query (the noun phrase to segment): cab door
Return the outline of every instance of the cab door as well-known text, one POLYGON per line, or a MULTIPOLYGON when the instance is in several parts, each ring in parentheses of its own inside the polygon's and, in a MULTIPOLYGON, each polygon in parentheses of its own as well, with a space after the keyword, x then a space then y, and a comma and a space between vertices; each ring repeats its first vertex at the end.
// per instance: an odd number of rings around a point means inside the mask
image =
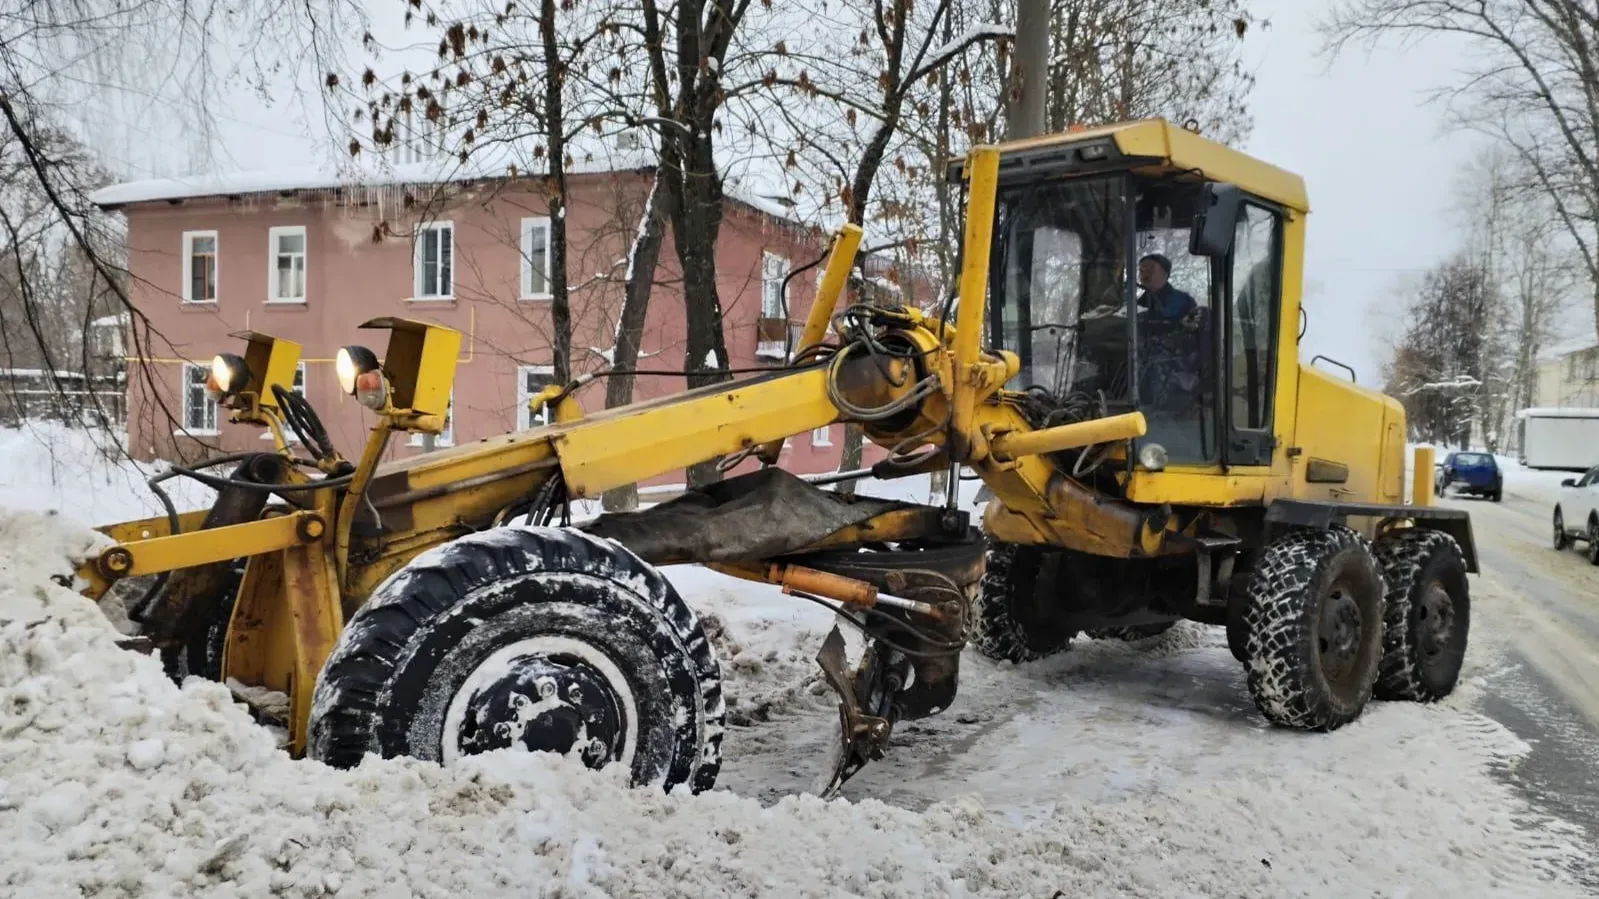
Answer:
POLYGON ((1275 445, 1273 401, 1277 371, 1276 347, 1281 305, 1282 211, 1253 197, 1245 197, 1239 207, 1231 248, 1222 265, 1225 325, 1220 350, 1223 363, 1217 367, 1222 378, 1224 438, 1222 444, 1224 466, 1269 466, 1275 445))

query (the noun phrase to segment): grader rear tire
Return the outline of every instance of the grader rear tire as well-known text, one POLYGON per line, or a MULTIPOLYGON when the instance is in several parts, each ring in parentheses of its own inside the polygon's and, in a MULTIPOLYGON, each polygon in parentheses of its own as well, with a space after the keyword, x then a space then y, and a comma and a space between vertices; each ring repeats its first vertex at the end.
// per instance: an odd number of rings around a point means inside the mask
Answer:
POLYGON ((1245 610, 1247 687, 1257 707, 1272 723, 1297 729, 1331 731, 1357 719, 1372 694, 1382 656, 1384 580, 1365 539, 1349 528, 1336 525, 1325 530, 1305 529, 1288 532, 1268 546, 1252 573, 1245 610))
POLYGON ((697 618, 662 574, 617 543, 568 529, 503 527, 470 535, 420 555, 378 587, 365 605, 352 616, 318 679, 309 724, 309 755, 335 767, 352 767, 368 753, 450 762, 459 757, 505 748, 564 753, 575 748, 591 769, 614 763, 630 766, 632 783, 710 789, 718 773, 725 712, 719 666, 697 618))
POLYGON ((1075 631, 1054 625, 1044 613, 1044 604, 1056 601, 1051 579, 1046 576, 1046 551, 1038 547, 990 541, 984 572, 973 606, 970 642, 983 656, 1000 661, 1023 662, 1041 659, 1067 650, 1075 631))
POLYGON ((1383 655, 1375 693, 1378 699, 1429 702, 1448 696, 1456 686, 1464 660, 1470 619, 1470 605, 1466 566, 1458 544, 1450 535, 1437 531, 1407 528, 1386 534, 1374 543, 1374 553, 1383 570, 1387 590, 1383 655))

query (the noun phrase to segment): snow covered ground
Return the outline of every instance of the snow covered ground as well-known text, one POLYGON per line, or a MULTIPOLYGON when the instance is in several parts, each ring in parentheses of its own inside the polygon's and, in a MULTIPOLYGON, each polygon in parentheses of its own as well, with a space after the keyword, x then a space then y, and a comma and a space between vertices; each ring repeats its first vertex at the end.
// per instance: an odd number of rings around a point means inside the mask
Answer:
MULTIPOLYGON (((77 523, 133 514, 141 479, 83 459, 54 486, 13 474, 28 451, 3 434, 0 441, 0 609, 0 833, 0 895, 35 896, 922 896, 1555 897, 1583 895, 1562 873, 1587 850, 1571 829, 1530 809, 1500 777, 1529 747, 1474 709, 1476 694, 1502 669, 1491 623, 1476 628, 1463 689, 1436 707, 1376 703, 1358 723, 1326 736, 1267 729, 1253 710, 1219 632, 1186 625, 1141 646, 1090 641, 1047 663, 1000 667, 967 653, 961 695, 945 714, 900 728, 888 757, 868 768, 832 803, 798 793, 817 770, 829 700, 815 691, 812 659, 829 616, 766 588, 679 566, 667 573, 708 619, 724 665, 732 724, 719 789, 697 797, 624 787, 614 772, 589 772, 570 759, 497 753, 444 768, 405 760, 371 761, 348 773, 288 758, 222 686, 196 681, 174 687, 152 659, 120 650, 95 606, 55 582, 94 541, 77 523)), ((1478 601, 1490 623, 1493 596, 1478 601)))

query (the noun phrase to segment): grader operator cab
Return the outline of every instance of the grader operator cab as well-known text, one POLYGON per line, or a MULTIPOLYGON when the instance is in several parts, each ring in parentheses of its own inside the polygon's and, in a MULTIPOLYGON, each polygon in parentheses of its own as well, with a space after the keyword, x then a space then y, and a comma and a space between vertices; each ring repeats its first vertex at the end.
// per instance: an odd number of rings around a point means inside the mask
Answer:
POLYGON ((389 334, 384 355, 357 344, 338 351, 340 385, 376 416, 369 440, 353 463, 336 451, 310 404, 289 389, 299 346, 247 332, 245 356, 218 356, 210 385, 238 420, 271 429, 277 451, 229 454, 155 477, 192 477, 218 490, 211 509, 102 527, 115 542, 79 571, 94 598, 121 581, 140 587, 129 611, 171 670, 286 692, 291 751, 347 767, 369 753, 443 760, 504 748, 577 752, 591 765, 624 764, 635 781, 705 790, 716 778, 724 720, 720 668, 698 618, 656 566, 696 562, 826 605, 865 638, 854 665, 835 626, 817 658, 839 701, 840 738, 820 789, 827 794, 885 749, 895 723, 938 713, 954 701, 963 647, 1019 662, 1063 650, 1078 633, 1124 638, 1152 634, 1183 618, 1224 626, 1260 712, 1280 726, 1329 730, 1358 717, 1369 696, 1428 701, 1453 690, 1465 649, 1475 551, 1465 513, 1432 507, 1428 477, 1405 499, 1404 416, 1398 403, 1299 362, 1297 331, 1307 203, 1299 178, 1156 119, 977 149, 949 169, 966 194, 959 289, 940 310, 839 304, 862 232, 848 226, 837 235, 792 364, 759 376, 593 413, 580 408, 576 383, 551 387, 530 402, 554 412, 549 425, 382 464, 391 434, 441 429, 461 336, 448 328, 397 318, 367 323, 389 334), (808 482, 773 467, 785 438, 837 421, 854 422, 891 454, 871 469, 808 482), (753 456, 767 465, 650 508, 572 523, 571 501, 714 458, 728 467, 753 456), (972 470, 993 495, 977 528, 955 501, 929 506, 828 492, 825 481, 972 470))

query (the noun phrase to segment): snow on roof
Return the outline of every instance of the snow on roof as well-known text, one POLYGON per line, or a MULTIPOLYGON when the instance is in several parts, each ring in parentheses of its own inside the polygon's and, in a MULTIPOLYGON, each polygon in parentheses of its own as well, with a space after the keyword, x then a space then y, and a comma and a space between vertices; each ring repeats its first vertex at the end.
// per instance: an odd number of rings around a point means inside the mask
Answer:
POLYGON ((1571 354, 1599 347, 1599 332, 1590 331, 1584 334, 1569 337, 1543 350, 1538 356, 1539 361, 1555 361, 1571 354))
POLYGON ((1519 410, 1514 414, 1518 418, 1599 418, 1599 407, 1532 407, 1519 410))
MULTIPOLYGON (((142 180, 112 185, 92 193, 89 200, 102 207, 114 207, 132 203, 305 190, 449 183, 506 178, 511 175, 512 163, 497 158, 464 162, 453 158, 419 163, 327 166, 305 166, 142 180)), ((645 154, 618 152, 604 156, 575 159, 567 168, 568 174, 601 174, 653 168, 645 154)), ((519 174, 543 174, 518 167, 519 174)))
MULTIPOLYGON (((451 160, 394 165, 325 167, 308 166, 140 180, 111 185, 89 194, 91 202, 108 209, 136 203, 302 191, 472 182, 511 178, 510 165, 494 160, 463 162, 451 160)), ((568 174, 604 174, 653 170, 654 162, 647 151, 613 153, 606 156, 575 159, 567 167, 568 174)), ((769 216, 801 226, 813 224, 798 217, 796 210, 779 198, 746 188, 734 177, 724 183, 724 195, 769 216)), ((517 168, 519 176, 537 176, 543 172, 517 168)))

